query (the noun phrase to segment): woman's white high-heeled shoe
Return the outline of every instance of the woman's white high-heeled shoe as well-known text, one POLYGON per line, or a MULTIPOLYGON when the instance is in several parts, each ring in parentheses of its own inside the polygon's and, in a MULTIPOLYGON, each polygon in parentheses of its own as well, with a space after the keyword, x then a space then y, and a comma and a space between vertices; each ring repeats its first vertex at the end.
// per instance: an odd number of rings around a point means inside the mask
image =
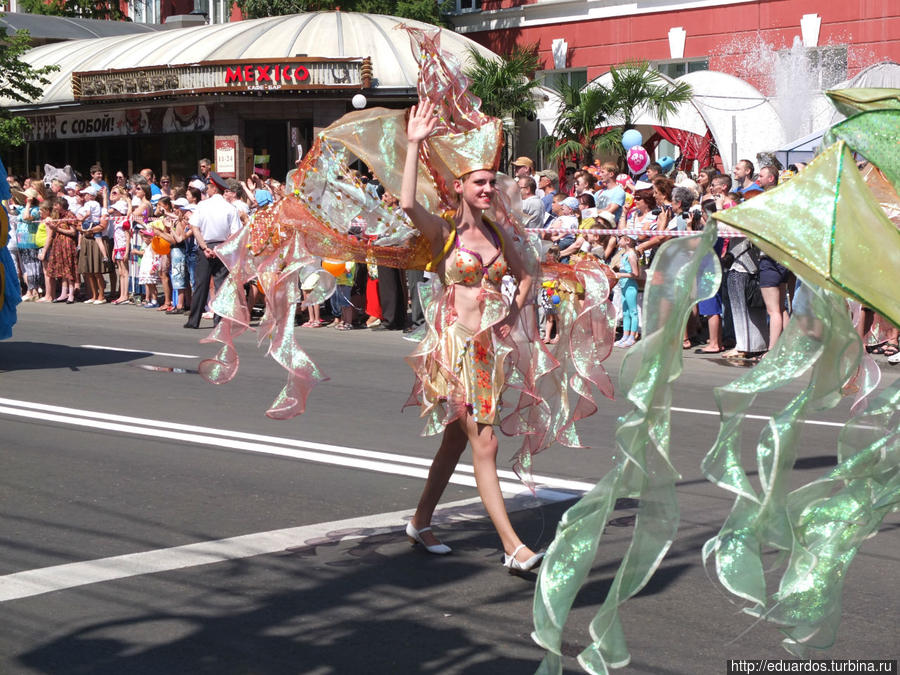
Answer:
POLYGON ((516 557, 517 553, 524 548, 526 548, 526 544, 520 544, 511 555, 504 554, 502 563, 504 567, 508 568, 510 574, 515 574, 516 572, 529 571, 539 566, 545 554, 544 552, 537 553, 522 563, 516 557))
POLYGON ((406 527, 406 532, 411 544, 415 545, 417 543, 423 546, 428 553, 439 555, 445 555, 450 553, 452 549, 448 546, 444 544, 428 545, 422 539, 421 534, 432 530, 430 526, 417 530, 409 521, 406 527))

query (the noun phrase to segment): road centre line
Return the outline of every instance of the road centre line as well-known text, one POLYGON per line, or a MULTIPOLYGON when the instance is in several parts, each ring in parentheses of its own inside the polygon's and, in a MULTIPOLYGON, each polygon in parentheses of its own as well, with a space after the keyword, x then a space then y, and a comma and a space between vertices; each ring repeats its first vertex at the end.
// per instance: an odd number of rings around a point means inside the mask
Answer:
POLYGON ((150 350, 131 349, 96 345, 80 345, 81 348, 97 350, 115 351, 119 352, 134 353, 175 358, 188 359, 198 359, 200 356, 150 351, 150 350))
MULTIPOLYGON (((365 538, 380 533, 399 531, 412 512, 406 510, 242 535, 197 543, 33 569, 0 576, 0 603, 96 583, 105 582, 282 552, 288 549, 306 547, 321 543, 323 539, 333 543, 344 540, 365 538)), ((443 520, 446 513, 480 502, 477 497, 446 504, 436 511, 435 520, 443 520)))
MULTIPOLYGON (((696 409, 675 407, 671 407, 671 412, 678 412, 705 415, 719 416, 719 412, 696 409)), ((834 422, 819 420, 803 420, 804 424, 841 428, 845 426, 846 422, 834 422)), ((756 420, 769 421, 774 418, 771 416, 758 415, 750 414, 746 414, 743 418, 756 420)))
MULTIPOLYGON (((227 448, 410 477, 426 478, 430 459, 275 437, 169 422, 166 429, 159 428, 159 421, 134 417, 123 416, 31 402, 0 398, 0 413, 28 419, 49 421, 101 431, 114 431, 127 434, 174 440, 217 448, 227 448)), ((552 493, 559 490, 567 490, 582 493, 594 488, 593 483, 536 475, 534 479, 541 497, 552 500, 572 498, 572 493, 552 493)), ((451 479, 452 483, 475 488, 474 475, 474 471, 471 465, 461 463, 451 479)), ((523 488, 514 472, 500 469, 501 483, 504 492, 518 492, 523 488)))

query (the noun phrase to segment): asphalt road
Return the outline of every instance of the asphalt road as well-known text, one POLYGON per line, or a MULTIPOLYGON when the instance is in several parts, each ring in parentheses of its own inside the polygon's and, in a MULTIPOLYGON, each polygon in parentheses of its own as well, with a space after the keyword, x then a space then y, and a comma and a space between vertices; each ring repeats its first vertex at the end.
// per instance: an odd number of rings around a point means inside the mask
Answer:
MULTIPOLYGON (((0 343, 0 500, 0 673, 127 674, 533 673, 543 654, 530 639, 534 576, 509 576, 499 563, 501 551, 464 466, 445 495, 436 524, 455 554, 441 559, 411 548, 400 530, 414 507, 437 439, 419 437, 422 424, 414 410, 400 411, 413 381, 403 357, 412 347, 395 332, 302 330, 303 345, 331 379, 315 388, 304 415, 288 421, 267 420, 263 412, 284 384, 281 370, 246 336, 240 339, 241 369, 235 381, 217 388, 196 375, 197 362, 215 353, 215 346, 197 342, 206 332, 182 330, 183 319, 135 307, 22 305, 13 340, 0 343)), ((622 617, 633 660, 624 673, 723 673, 728 658, 786 658, 776 628, 755 623, 706 576, 699 551, 730 511, 730 497, 703 480, 699 467, 718 430, 711 387, 729 382, 742 372, 724 361, 687 354, 685 372, 675 386, 672 445, 682 516, 678 539, 647 588, 623 607, 622 617)), ((504 472, 514 524, 532 548, 546 547, 564 510, 611 467, 612 439, 616 418, 628 409, 622 400, 601 401, 600 411, 579 426, 588 449, 553 448, 536 458, 536 471, 545 487, 537 500, 504 472)), ((841 629, 830 658, 897 658, 896 629, 900 615, 897 571, 899 518, 895 515, 863 546, 846 579, 841 629)), ((576 602, 564 640, 567 672, 579 672, 574 657, 589 641, 587 630, 631 537, 635 505, 623 502, 605 533, 590 581, 576 602)), ((834 464, 838 426, 848 415, 846 403, 804 427, 795 483, 811 481, 834 464)), ((751 412, 765 416, 782 408, 801 385, 760 399, 751 412)), ((763 420, 749 420, 745 439, 748 462, 763 420)), ((606 362, 615 382, 621 354, 616 353, 606 362)), ((501 438, 501 457, 508 460, 516 446, 501 438)))

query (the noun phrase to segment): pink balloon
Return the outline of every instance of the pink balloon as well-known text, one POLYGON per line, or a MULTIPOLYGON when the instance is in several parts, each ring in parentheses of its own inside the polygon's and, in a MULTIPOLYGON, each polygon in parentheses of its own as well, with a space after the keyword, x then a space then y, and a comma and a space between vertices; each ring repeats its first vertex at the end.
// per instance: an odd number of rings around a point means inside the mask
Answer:
POLYGON ((646 169, 650 162, 650 158, 649 155, 643 146, 637 145, 629 149, 626 158, 628 166, 633 174, 637 174, 641 173, 646 169))

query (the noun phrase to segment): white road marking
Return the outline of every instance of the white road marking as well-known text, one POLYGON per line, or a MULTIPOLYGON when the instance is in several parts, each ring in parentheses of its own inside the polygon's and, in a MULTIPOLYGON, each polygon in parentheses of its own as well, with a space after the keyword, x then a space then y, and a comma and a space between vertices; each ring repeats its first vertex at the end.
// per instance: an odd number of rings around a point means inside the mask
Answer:
MULTIPOLYGON (((39 403, 0 398, 0 414, 59 423, 101 431, 115 431, 127 434, 174 440, 217 448, 226 448, 412 477, 425 478, 431 463, 430 459, 285 438, 169 422, 161 429, 157 420, 111 414, 39 403)), ((568 490, 578 493, 586 492, 594 487, 593 483, 536 475, 534 479, 543 498, 554 499, 553 491, 568 490)), ((474 472, 472 465, 460 463, 450 481, 455 484, 475 487, 474 472)), ((519 492, 522 486, 514 472, 500 469, 501 487, 505 492, 519 492)), ((564 494, 561 498, 571 498, 572 494, 564 494)))
MULTIPOLYGON (((697 409, 675 407, 671 407, 671 411, 678 412, 705 415, 719 416, 719 412, 697 409)), ((841 428, 845 426, 846 422, 834 422, 818 420, 803 420, 804 424, 841 428)), ((768 421, 773 419, 772 416, 768 416, 748 414, 743 417, 750 419, 768 421)))
MULTIPOLYGON (((198 543, 35 569, 0 576, 0 603, 96 583, 104 582, 281 552, 291 548, 305 547, 323 539, 333 542, 372 536, 376 531, 385 532, 398 531, 411 515, 410 510, 405 510, 342 520, 249 534, 198 543)), ((477 498, 446 504, 435 513, 435 522, 448 519, 454 510, 479 502, 477 498)))
POLYGON ((80 345, 81 348, 99 350, 115 351, 119 352, 136 353, 151 355, 185 359, 197 359, 201 357, 195 355, 190 355, 169 353, 146 350, 121 348, 115 347, 95 345, 80 345))
MULTIPOLYGON (((223 539, 30 570, 0 576, 0 603, 91 584, 280 552, 292 548, 309 546, 311 541, 326 538, 333 541, 371 536, 376 528, 386 532, 399 530, 398 524, 411 514, 408 510, 237 536, 223 539)), ((403 455, 169 422, 166 429, 157 428, 158 421, 4 398, 0 398, 0 414, 136 435, 175 440, 218 448, 227 448, 420 478, 425 478, 431 460, 403 455)), ((537 475, 537 499, 544 502, 571 499, 593 488, 593 484, 537 475)), ((450 481, 457 484, 475 487, 472 474, 472 465, 461 465, 450 481)), ((501 481, 503 492, 520 496, 528 494, 520 483, 501 481)), ((479 502, 476 498, 445 505, 436 513, 436 520, 453 509, 479 502)), ((671 408, 676 412, 718 416, 716 412, 685 408, 671 408)), ((809 420, 806 423, 830 426, 844 426, 838 423, 809 420)), ((501 477, 516 479, 512 472, 500 471, 501 477)), ((768 416, 748 415, 752 419, 769 420, 768 416)))

